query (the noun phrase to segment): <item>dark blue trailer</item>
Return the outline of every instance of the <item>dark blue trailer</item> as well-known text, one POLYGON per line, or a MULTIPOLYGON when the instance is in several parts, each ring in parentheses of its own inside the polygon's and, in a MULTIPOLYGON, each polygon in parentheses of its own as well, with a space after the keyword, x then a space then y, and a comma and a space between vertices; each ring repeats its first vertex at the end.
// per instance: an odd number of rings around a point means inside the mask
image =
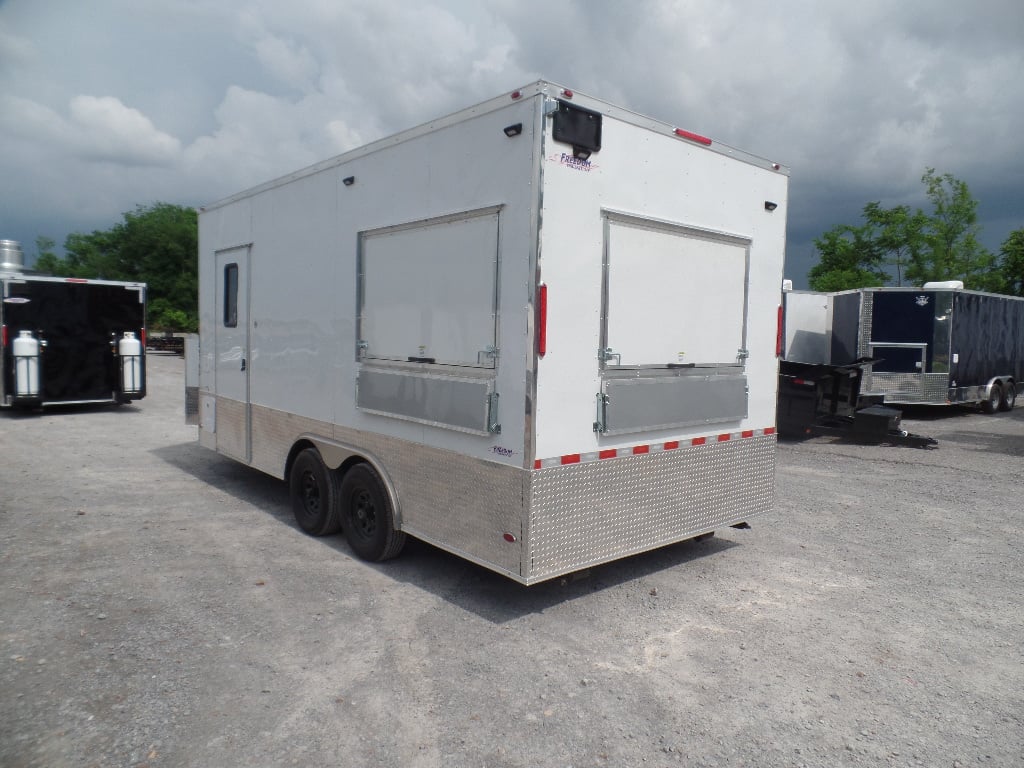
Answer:
POLYGON ((828 362, 843 365, 862 358, 872 360, 865 370, 861 391, 863 398, 880 397, 886 404, 978 404, 987 412, 1012 410, 1024 376, 1024 298, 966 290, 955 283, 928 283, 922 288, 868 288, 829 294, 828 331, 828 362))

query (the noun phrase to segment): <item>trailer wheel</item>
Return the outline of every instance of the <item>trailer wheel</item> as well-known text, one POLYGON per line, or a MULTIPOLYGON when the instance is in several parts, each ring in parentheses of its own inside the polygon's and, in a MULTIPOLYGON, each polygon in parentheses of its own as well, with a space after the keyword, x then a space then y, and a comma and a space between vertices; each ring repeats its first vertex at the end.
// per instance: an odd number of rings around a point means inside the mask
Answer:
POLYGON ((318 452, 312 448, 306 448, 296 456, 289 477, 289 481, 293 513, 297 523, 302 530, 314 536, 322 536, 336 533, 340 527, 339 498, 339 486, 337 474, 329 469, 323 462, 318 452))
POLYGON ((1003 411, 1010 411, 1015 407, 1016 393, 1015 382, 1009 381, 1004 384, 1002 397, 999 408, 1003 411))
POLYGON ((341 487, 342 526, 352 550, 362 559, 375 562, 390 559, 398 555, 405 543, 406 535, 395 529, 393 512, 389 496, 381 478, 370 465, 363 463, 354 466, 343 476, 341 487))
POLYGON ((988 398, 982 402, 981 406, 983 413, 990 414, 996 413, 1000 409, 1003 397, 1003 388, 997 383, 993 383, 990 388, 990 393, 988 398))

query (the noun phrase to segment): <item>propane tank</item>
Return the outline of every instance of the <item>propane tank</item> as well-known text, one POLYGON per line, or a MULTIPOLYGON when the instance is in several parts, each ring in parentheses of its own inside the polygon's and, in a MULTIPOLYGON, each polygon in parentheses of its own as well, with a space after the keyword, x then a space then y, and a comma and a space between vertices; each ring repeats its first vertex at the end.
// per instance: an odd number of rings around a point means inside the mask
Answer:
POLYGON ((142 390, 142 348, 141 341, 136 337, 134 332, 125 332, 123 336, 118 343, 118 353, 121 359, 122 389, 123 394, 136 394, 142 390))
POLYGON ((15 396, 20 397, 38 397, 40 392, 39 381, 39 359, 40 345, 38 339, 34 338, 31 331, 20 331, 18 336, 13 341, 13 353, 15 361, 15 396))

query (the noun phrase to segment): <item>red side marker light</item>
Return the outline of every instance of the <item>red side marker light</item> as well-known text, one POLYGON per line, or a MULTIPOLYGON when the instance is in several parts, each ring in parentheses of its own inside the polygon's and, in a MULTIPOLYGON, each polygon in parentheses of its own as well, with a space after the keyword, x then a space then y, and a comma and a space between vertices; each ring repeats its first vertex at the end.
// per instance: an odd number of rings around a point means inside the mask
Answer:
POLYGON ((711 146, 713 141, 709 138, 677 127, 674 132, 678 136, 706 146, 711 146))
POLYGON ((522 97, 521 91, 517 90, 511 93, 511 99, 516 100, 522 97))
POLYGON ((562 94, 565 98, 572 99, 574 95, 573 91, 568 89, 563 89, 562 94))
POLYGON ((781 358, 783 351, 783 337, 784 315, 783 306, 779 305, 777 312, 777 324, 776 347, 776 357, 781 358))
POLYGON ((731 438, 731 434, 725 433, 727 434, 720 434, 717 438, 718 442, 726 442, 730 440, 731 438))
POLYGON ((507 542, 511 543, 515 543, 517 540, 516 536, 511 533, 507 532, 503 534, 503 539, 507 542))
POLYGON ((538 290, 538 328, 537 333, 538 355, 543 358, 546 354, 547 340, 547 335, 546 331, 547 321, 547 285, 541 284, 538 290))

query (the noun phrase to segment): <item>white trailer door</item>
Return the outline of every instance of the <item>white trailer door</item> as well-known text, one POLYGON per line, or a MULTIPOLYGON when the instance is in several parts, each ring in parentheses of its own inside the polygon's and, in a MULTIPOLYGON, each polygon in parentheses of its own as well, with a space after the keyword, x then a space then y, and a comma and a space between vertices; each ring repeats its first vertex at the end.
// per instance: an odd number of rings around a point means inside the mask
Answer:
POLYGON ((217 451, 247 462, 251 458, 249 393, 250 387, 249 277, 249 246, 216 252, 216 282, 215 389, 217 396, 215 433, 217 451))
POLYGON ((715 365, 742 365, 745 353, 749 240, 740 237, 606 211, 605 316, 605 360, 621 366, 715 365))

